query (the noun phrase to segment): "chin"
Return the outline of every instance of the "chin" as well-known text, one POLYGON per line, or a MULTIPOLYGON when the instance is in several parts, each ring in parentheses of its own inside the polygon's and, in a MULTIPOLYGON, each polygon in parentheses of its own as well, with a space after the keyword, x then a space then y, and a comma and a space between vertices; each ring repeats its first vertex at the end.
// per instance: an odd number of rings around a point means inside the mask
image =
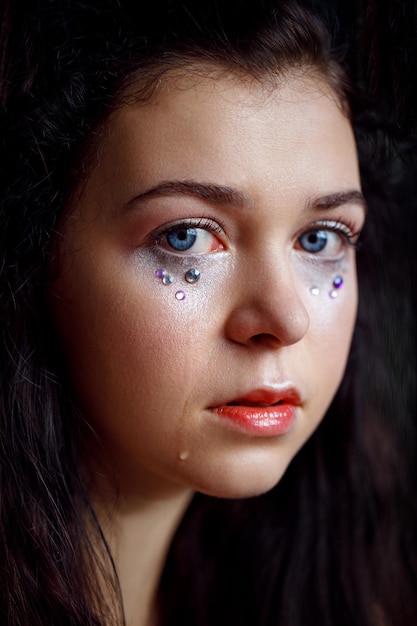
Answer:
POLYGON ((279 483, 285 472, 288 466, 288 463, 273 472, 268 472, 265 467, 259 468, 247 468, 246 471, 225 471, 216 481, 214 476, 195 487, 196 491, 213 497, 229 499, 238 499, 249 498, 261 495, 269 491, 279 483))

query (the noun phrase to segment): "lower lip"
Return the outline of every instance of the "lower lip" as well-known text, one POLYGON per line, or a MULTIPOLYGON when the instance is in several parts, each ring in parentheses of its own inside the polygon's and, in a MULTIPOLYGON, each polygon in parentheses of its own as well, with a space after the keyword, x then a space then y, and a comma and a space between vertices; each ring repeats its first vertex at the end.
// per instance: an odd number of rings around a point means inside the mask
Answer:
POLYGON ((258 407, 239 405, 225 405, 211 409, 221 418, 227 420, 230 429, 242 431, 254 436, 272 436, 283 435, 292 429, 295 421, 296 413, 296 408, 294 404, 286 403, 274 406, 258 407))

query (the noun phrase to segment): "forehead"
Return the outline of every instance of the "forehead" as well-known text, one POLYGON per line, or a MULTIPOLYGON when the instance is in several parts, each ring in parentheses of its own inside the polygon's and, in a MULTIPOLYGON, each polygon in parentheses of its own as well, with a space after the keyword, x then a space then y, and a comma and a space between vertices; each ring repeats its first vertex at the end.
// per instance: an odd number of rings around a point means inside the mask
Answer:
POLYGON ((279 187, 282 192, 300 185, 310 194, 322 190, 314 187, 329 186, 328 178, 335 177, 334 185, 343 187, 357 182, 356 148, 350 123, 343 111, 337 96, 317 70, 290 71, 271 80, 260 80, 223 71, 204 72, 200 69, 188 73, 174 72, 167 74, 150 99, 144 102, 134 98, 134 88, 130 93, 128 101, 113 113, 104 130, 97 164, 90 179, 91 184, 96 180, 101 193, 114 194, 122 188, 124 196, 134 195, 143 189, 166 180, 198 179, 240 188, 258 184, 279 187))
POLYGON ((347 118, 349 114, 344 103, 321 71, 317 68, 309 65, 272 71, 256 76, 240 70, 233 71, 221 66, 196 63, 184 67, 165 71, 157 79, 145 80, 139 79, 127 88, 121 100, 125 106, 119 107, 110 118, 110 124, 130 107, 134 109, 146 108, 149 112, 157 110, 162 111, 168 107, 175 111, 176 106, 190 105, 192 100, 196 100, 198 105, 222 105, 222 101, 229 106, 233 104, 249 107, 265 107, 286 101, 295 104, 298 100, 311 101, 321 97, 328 98, 347 118))

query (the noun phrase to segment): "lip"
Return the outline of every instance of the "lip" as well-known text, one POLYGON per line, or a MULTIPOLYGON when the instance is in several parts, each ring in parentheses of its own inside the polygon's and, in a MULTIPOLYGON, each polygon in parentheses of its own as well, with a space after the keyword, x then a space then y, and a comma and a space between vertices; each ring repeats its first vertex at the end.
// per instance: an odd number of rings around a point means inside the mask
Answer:
POLYGON ((255 389, 221 405, 210 407, 210 411, 215 413, 226 424, 229 429, 240 431, 253 436, 264 437, 280 436, 285 434, 293 428, 297 414, 297 409, 301 404, 301 399, 297 390, 293 387, 288 387, 280 390, 266 389, 255 389))

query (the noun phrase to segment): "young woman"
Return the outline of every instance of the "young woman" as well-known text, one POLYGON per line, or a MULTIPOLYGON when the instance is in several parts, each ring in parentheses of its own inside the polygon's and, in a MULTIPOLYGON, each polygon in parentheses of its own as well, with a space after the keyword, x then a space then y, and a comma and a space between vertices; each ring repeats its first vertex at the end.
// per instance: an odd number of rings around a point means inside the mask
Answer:
POLYGON ((23 11, 9 3, 3 23, 2 115, 3 141, 1 233, 1 561, 1 621, 10 625, 275 625, 412 624, 416 611, 416 567, 412 504, 408 499, 408 467, 394 433, 363 390, 372 381, 368 367, 376 351, 365 317, 373 295, 365 273, 373 253, 372 232, 360 252, 367 290, 354 333, 358 302, 355 252, 366 215, 353 130, 351 88, 322 21, 299 3, 232 2, 224 9, 209 1, 196 9, 186 3, 157 2, 143 10, 133 2, 41 2, 23 11))

